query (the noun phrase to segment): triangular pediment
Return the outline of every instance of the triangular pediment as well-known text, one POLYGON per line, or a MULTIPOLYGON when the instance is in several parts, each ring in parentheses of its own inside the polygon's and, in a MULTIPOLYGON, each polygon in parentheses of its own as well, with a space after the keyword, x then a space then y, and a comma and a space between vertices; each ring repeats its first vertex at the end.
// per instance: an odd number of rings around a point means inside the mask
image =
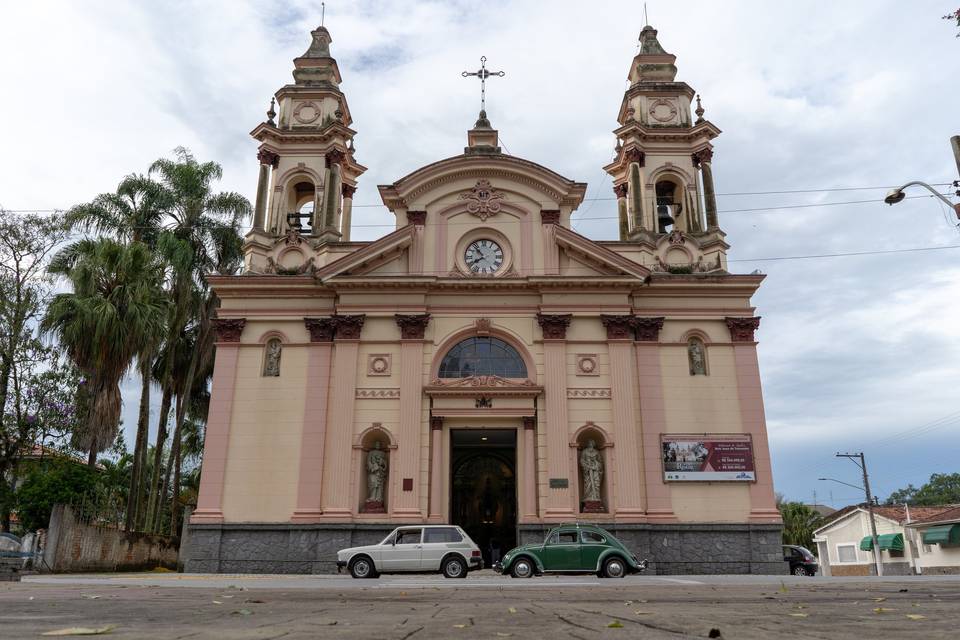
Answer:
POLYGON ((320 269, 316 273, 316 279, 325 282, 337 276, 379 275, 407 275, 409 270, 406 265, 406 255, 415 237, 415 225, 407 225, 320 269))
POLYGON ((651 271, 645 267, 565 227, 555 226, 555 241, 559 248, 580 268, 569 275, 576 276, 596 275, 601 276, 631 276, 644 280, 650 275, 651 271))

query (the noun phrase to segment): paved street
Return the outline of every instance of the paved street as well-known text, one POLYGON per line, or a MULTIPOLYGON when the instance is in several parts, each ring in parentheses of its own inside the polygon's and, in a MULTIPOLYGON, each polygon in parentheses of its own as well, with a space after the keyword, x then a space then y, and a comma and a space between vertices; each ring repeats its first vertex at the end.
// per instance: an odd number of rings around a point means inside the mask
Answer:
POLYGON ((0 583, 0 638, 36 638, 43 632, 74 626, 100 628, 113 624, 108 637, 177 639, 360 638, 372 639, 471 638, 707 638, 714 628, 725 638, 953 638, 960 623, 960 578, 917 577, 875 580, 746 576, 633 576, 617 581, 567 576, 514 580, 483 572, 462 580, 446 580, 432 576, 392 576, 367 582, 332 576, 216 576, 169 574, 117 574, 106 576, 36 576, 19 583, 0 583))

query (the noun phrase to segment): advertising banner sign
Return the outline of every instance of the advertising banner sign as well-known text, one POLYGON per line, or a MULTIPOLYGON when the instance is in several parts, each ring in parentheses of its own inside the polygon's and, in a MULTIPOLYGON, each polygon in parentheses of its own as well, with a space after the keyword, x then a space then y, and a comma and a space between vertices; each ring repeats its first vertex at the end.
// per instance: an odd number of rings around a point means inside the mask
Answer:
POLYGON ((661 436, 663 470, 665 481, 718 481, 751 482, 756 480, 752 442, 750 435, 731 434, 727 435, 715 434, 665 434, 661 436))

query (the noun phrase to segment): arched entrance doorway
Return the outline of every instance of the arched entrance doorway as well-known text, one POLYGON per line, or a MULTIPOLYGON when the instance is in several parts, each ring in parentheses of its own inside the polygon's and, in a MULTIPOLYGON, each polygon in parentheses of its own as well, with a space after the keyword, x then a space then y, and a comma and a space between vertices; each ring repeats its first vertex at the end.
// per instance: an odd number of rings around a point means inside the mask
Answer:
POLYGON ((480 548, 487 566, 516 544, 517 509, 516 462, 516 429, 465 429, 451 431, 451 521, 464 529, 480 548))

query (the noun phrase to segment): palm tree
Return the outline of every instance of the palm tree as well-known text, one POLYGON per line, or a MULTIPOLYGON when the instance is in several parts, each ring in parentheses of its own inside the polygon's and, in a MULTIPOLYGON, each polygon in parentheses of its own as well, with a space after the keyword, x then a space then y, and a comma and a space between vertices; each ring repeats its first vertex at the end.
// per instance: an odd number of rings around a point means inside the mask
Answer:
MULTIPOLYGON (((164 200, 167 195, 155 182, 143 175, 131 174, 122 179, 115 193, 100 194, 92 202, 72 207, 65 218, 72 228, 105 234, 127 243, 141 242, 154 249, 163 227, 169 202, 164 200)), ((141 389, 137 427, 128 495, 125 526, 127 530, 134 530, 142 521, 140 517, 144 510, 145 482, 147 459, 152 363, 165 332, 159 331, 143 344, 143 350, 137 354, 137 369, 141 379, 141 389)))
POLYGON ((86 376, 85 390, 90 403, 85 426, 77 434, 76 446, 89 452, 88 463, 93 467, 98 453, 110 447, 119 429, 121 402, 119 383, 136 358, 163 331, 167 305, 161 286, 163 273, 161 267, 148 247, 140 241, 126 245, 109 238, 81 240, 66 247, 55 256, 48 267, 50 273, 66 277, 72 286, 72 293, 58 294, 50 304, 40 326, 43 331, 56 336, 69 357, 86 376))
POLYGON ((813 544, 813 532, 822 525, 823 518, 818 512, 809 506, 799 502, 781 502, 779 507, 783 521, 783 543, 786 544, 802 546, 808 549, 816 548, 813 544))
MULTIPOLYGON (((234 273, 242 262, 240 228, 253 209, 246 198, 235 192, 213 193, 211 184, 222 177, 221 166, 214 162, 200 163, 183 147, 175 149, 176 160, 160 159, 152 164, 148 173, 160 186, 162 199, 168 203, 167 213, 173 224, 158 236, 158 249, 172 268, 172 317, 168 327, 168 341, 177 339, 189 325, 195 326, 197 346, 193 351, 185 375, 173 389, 178 397, 170 457, 173 467, 173 477, 170 526, 171 535, 178 535, 178 512, 179 481, 181 462, 180 441, 186 410, 189 406, 197 372, 204 360, 212 357, 213 340, 210 322, 217 307, 217 301, 203 277, 211 273, 234 273)), ((163 379, 172 380, 175 352, 171 351, 165 364, 163 379)))

